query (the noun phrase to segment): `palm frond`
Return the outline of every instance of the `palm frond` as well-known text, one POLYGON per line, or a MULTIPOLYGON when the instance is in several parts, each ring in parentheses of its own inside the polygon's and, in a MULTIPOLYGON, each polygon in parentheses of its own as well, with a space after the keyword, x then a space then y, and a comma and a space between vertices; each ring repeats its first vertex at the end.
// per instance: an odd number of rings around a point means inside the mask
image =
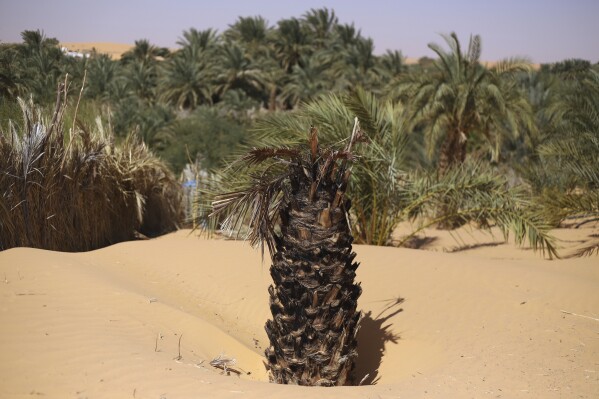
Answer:
POLYGON ((512 233, 517 244, 522 245, 527 241, 535 251, 539 251, 551 258, 558 256, 553 237, 549 234, 551 226, 541 212, 536 211, 528 196, 522 189, 510 188, 505 180, 481 164, 476 163, 455 168, 442 176, 428 173, 412 175, 403 186, 404 194, 404 205, 402 213, 404 218, 424 218, 425 222, 410 235, 402 239, 400 244, 405 242, 423 229, 447 221, 459 219, 462 223, 475 222, 484 229, 494 224, 500 228, 506 240, 512 233), (445 210, 439 215, 438 209, 445 210))
POLYGON ((264 243, 268 246, 271 255, 275 253, 274 229, 282 202, 282 197, 285 181, 288 177, 287 173, 281 174, 263 174, 259 176, 255 176, 239 190, 216 195, 212 205, 213 210, 209 217, 214 218, 224 215, 224 219, 221 224, 221 229, 230 234, 240 230, 240 225, 247 217, 248 232, 245 238, 249 240, 252 246, 261 245, 262 256, 264 253, 264 243))
POLYGON ((568 255, 567 258, 571 258, 582 257, 597 255, 599 256, 599 241, 597 241, 583 247, 568 255))
POLYGON ((474 64, 479 62, 480 57, 481 53, 481 39, 479 35, 475 35, 470 38, 468 50, 466 59, 470 64, 474 64))
POLYGON ((251 150, 237 161, 232 164, 235 165, 240 162, 248 166, 251 166, 255 164, 261 163, 269 159, 278 158, 283 158, 296 159, 300 155, 300 151, 298 149, 286 148, 268 148, 265 147, 261 148, 254 148, 251 150))

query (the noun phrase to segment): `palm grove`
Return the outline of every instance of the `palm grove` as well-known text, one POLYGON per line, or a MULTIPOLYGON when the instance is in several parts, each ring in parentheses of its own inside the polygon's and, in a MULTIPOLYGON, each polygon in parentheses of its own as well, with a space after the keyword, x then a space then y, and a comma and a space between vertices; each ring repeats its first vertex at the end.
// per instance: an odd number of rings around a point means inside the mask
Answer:
MULTIPOLYGON (((271 290, 272 319, 266 327, 273 347, 266 353, 275 381, 308 384, 337 385, 349 381, 355 354, 356 302, 359 290, 353 281, 355 267, 350 242, 384 245, 405 245, 425 227, 453 228, 472 221, 484 229, 493 226, 551 257, 558 254, 548 230, 570 217, 599 218, 599 66, 583 60, 568 60, 534 69, 526 60, 514 58, 487 66, 481 62, 481 37, 474 36, 464 43, 454 34, 443 36, 444 44, 430 44, 431 56, 409 66, 398 50, 375 56, 373 40, 363 36, 353 24, 340 23, 332 10, 317 8, 298 18, 279 20, 273 27, 261 17, 240 17, 223 32, 191 29, 183 31, 176 50, 163 49, 141 39, 118 61, 94 52, 87 59, 63 55, 56 39, 47 38, 39 31, 23 31, 21 44, 0 44, 0 113, 3 132, 8 130, 8 120, 18 120, 21 111, 16 98, 30 98, 40 108, 52 110, 57 84, 67 79, 70 95, 67 100, 76 110, 70 126, 103 126, 114 134, 116 142, 126 142, 132 132, 179 173, 189 161, 212 173, 200 200, 216 204, 213 221, 224 227, 246 226, 254 243, 267 243, 272 257, 274 286, 271 290), (410 219, 419 221, 412 235, 398 239, 391 234, 399 222, 410 219), (312 251, 323 241, 332 243, 324 265, 312 251), (227 166, 228 158, 240 149, 251 149, 240 161, 227 166), (353 147, 353 131, 368 143, 353 147), (316 232, 304 229, 312 223, 316 232)), ((598 253, 599 244, 592 244, 577 255, 598 253)))

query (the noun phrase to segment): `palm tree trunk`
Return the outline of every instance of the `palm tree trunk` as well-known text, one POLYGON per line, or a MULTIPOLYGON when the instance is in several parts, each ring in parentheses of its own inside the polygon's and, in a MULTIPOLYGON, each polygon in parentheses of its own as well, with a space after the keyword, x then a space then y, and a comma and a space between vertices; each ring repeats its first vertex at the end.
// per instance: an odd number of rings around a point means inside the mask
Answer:
POLYGON ((467 137, 459 128, 453 128, 446 136, 440 150, 438 164, 438 172, 439 176, 443 176, 450 169, 455 166, 461 165, 465 160, 466 155, 467 137))
POLYGON ((277 86, 275 85, 273 85, 270 90, 269 95, 269 100, 268 107, 269 111, 275 111, 276 109, 276 98, 277 86))
POLYGON ((291 191, 286 196, 286 203, 281 212, 281 233, 276 240, 276 250, 270 272, 274 282, 269 288, 272 320, 268 320, 265 327, 271 346, 266 350, 267 366, 273 382, 288 384, 330 386, 347 384, 350 380, 355 358, 357 344, 356 337, 360 315, 357 311, 357 300, 362 291, 360 285, 354 283, 355 273, 358 263, 353 262, 356 254, 352 252, 352 237, 346 214, 351 204, 343 196, 349 173, 345 173, 343 166, 323 165, 315 162, 312 172, 297 164, 291 166, 291 191))
MULTIPOLYGON (((437 172, 439 176, 444 176, 451 168, 462 165, 465 160, 466 154, 466 144, 467 146, 466 135, 458 128, 453 128, 446 137, 440 149, 437 172)), ((441 230, 452 230, 463 225, 464 221, 459 218, 452 218, 441 221, 436 227, 441 230)), ((437 218, 451 214, 454 210, 452 204, 446 203, 440 209, 437 218)))

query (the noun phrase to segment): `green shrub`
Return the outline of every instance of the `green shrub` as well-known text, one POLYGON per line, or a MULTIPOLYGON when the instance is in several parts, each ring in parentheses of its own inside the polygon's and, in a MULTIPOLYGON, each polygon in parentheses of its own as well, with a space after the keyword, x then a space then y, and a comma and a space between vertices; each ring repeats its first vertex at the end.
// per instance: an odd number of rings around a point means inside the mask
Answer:
POLYGON ((226 158, 235 152, 237 146, 245 140, 246 133, 245 127, 228 116, 222 115, 213 108, 201 107, 189 116, 178 119, 159 134, 166 140, 157 152, 172 166, 176 173, 180 173, 191 157, 191 161, 199 160, 202 169, 212 169, 223 165, 226 158))

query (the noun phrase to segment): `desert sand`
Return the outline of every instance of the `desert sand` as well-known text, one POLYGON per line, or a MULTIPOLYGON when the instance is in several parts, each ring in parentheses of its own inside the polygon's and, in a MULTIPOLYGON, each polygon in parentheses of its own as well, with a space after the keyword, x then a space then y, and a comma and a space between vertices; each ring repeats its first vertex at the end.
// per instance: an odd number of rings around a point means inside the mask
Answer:
POLYGON ((117 60, 121 58, 122 54, 128 51, 134 47, 133 45, 129 44, 106 42, 61 42, 60 46, 65 47, 70 51, 84 53, 91 53, 95 49, 98 53, 109 55, 112 59, 117 60))
MULTIPOLYGON (((354 245, 360 265, 357 277, 364 289, 358 305, 364 314, 361 325, 356 376, 364 381, 364 386, 329 388, 270 385, 262 361, 267 340, 263 325, 269 316, 267 288, 270 283, 268 256, 262 263, 260 253, 241 241, 199 238, 186 229, 157 239, 122 243, 88 253, 64 253, 17 247, 0 253, 0 398, 13 398, 391 398, 599 398, 599 257, 591 257, 548 261, 533 252, 476 231, 449 238, 446 232, 428 231, 425 250, 354 245), (239 376, 210 366, 210 361, 220 356, 235 358, 239 376)), ((556 232, 564 254, 599 231, 598 223, 556 232)))

